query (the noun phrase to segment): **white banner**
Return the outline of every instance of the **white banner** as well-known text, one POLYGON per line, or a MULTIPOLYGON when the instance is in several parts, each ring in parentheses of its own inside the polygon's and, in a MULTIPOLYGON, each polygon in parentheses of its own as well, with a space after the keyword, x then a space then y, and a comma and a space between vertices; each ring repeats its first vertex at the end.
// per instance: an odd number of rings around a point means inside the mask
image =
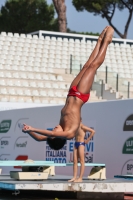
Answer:
MULTIPOLYGON (((133 100, 121 100, 119 101, 111 101, 95 103, 88 103, 83 106, 82 111, 82 120, 84 125, 94 128, 96 132, 94 136, 90 142, 86 145, 85 150, 85 162, 90 162, 105 163, 107 168, 107 178, 112 178, 118 174, 133 174, 133 100)), ((5 111, 1 111, 0 120, 0 160, 24 160, 28 159, 39 160, 53 160, 56 162, 73 162, 73 153, 74 139, 67 142, 65 146, 59 151, 54 151, 48 147, 47 142, 40 142, 36 141, 27 134, 21 132, 22 124, 25 123, 37 128, 42 129, 51 129, 59 123, 60 113, 62 106, 52 106, 46 107, 29 108, 5 111)), ((72 167, 57 167, 56 170, 57 174, 72 175, 72 167)), ((3 167, 2 173, 9 173, 10 170, 18 170, 18 168, 10 167, 3 167)), ((90 168, 86 167, 85 171, 85 175, 89 175, 90 168)), ((85 135, 88 136, 89 132, 85 135)))

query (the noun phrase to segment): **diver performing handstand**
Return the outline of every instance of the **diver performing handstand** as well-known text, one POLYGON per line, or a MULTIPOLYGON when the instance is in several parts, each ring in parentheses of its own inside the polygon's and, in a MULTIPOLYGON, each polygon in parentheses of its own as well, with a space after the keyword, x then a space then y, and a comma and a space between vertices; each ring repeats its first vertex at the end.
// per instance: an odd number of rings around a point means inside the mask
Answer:
POLYGON ((107 26, 102 32, 100 35, 98 39, 95 47, 89 58, 79 73, 76 77, 71 84, 66 101, 65 105, 62 109, 61 112, 61 116, 59 124, 52 131, 48 130, 43 130, 31 127, 31 126, 24 124, 22 131, 26 133, 33 132, 44 136, 48 136, 48 142, 51 148, 55 149, 59 149, 63 147, 67 139, 68 140, 74 138, 78 129, 80 125, 81 111, 81 107, 82 107, 84 103, 88 101, 90 95, 90 91, 92 86, 95 74, 97 70, 101 65, 104 61, 108 45, 111 43, 114 31, 112 27, 111 26, 107 26), (59 147, 55 147, 54 143, 58 143, 59 147), (64 143, 60 142, 64 140, 64 143), (50 140, 49 136, 50 137, 52 137, 50 140))

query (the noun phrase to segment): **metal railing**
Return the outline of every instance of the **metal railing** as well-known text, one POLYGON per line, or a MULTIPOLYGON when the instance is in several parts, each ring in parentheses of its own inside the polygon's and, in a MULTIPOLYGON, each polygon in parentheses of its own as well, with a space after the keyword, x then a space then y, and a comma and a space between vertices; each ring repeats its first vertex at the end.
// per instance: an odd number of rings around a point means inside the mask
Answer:
POLYGON ((114 89, 114 91, 119 92, 123 95, 124 98, 133 98, 133 88, 131 86, 130 81, 132 80, 128 79, 123 78, 125 77, 122 78, 120 75, 120 74, 112 72, 110 72, 109 73, 108 68, 106 65, 105 72, 101 72, 101 71, 96 74, 99 74, 100 76, 100 73, 103 73, 103 78, 104 82, 114 89), (126 85, 124 85, 124 82, 127 81, 126 85))

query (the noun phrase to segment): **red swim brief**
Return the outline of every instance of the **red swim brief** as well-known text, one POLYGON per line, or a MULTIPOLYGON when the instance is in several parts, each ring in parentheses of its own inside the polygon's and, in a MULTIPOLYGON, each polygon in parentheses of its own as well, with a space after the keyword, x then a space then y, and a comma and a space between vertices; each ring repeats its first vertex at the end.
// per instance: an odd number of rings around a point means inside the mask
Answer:
POLYGON ((90 96, 90 92, 89 94, 84 94, 80 92, 77 90, 77 86, 73 86, 69 91, 68 96, 75 96, 81 99, 84 103, 87 102, 90 96))

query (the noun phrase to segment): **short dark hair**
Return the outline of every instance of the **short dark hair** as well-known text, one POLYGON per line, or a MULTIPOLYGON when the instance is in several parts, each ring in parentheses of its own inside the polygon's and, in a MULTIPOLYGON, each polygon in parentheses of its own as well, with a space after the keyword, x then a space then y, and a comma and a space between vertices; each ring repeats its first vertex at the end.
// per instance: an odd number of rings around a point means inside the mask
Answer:
POLYGON ((49 145, 51 149, 58 150, 62 148, 63 148, 64 144, 65 146, 66 140, 67 139, 61 138, 55 138, 53 139, 49 138, 48 137, 47 142, 49 145))

